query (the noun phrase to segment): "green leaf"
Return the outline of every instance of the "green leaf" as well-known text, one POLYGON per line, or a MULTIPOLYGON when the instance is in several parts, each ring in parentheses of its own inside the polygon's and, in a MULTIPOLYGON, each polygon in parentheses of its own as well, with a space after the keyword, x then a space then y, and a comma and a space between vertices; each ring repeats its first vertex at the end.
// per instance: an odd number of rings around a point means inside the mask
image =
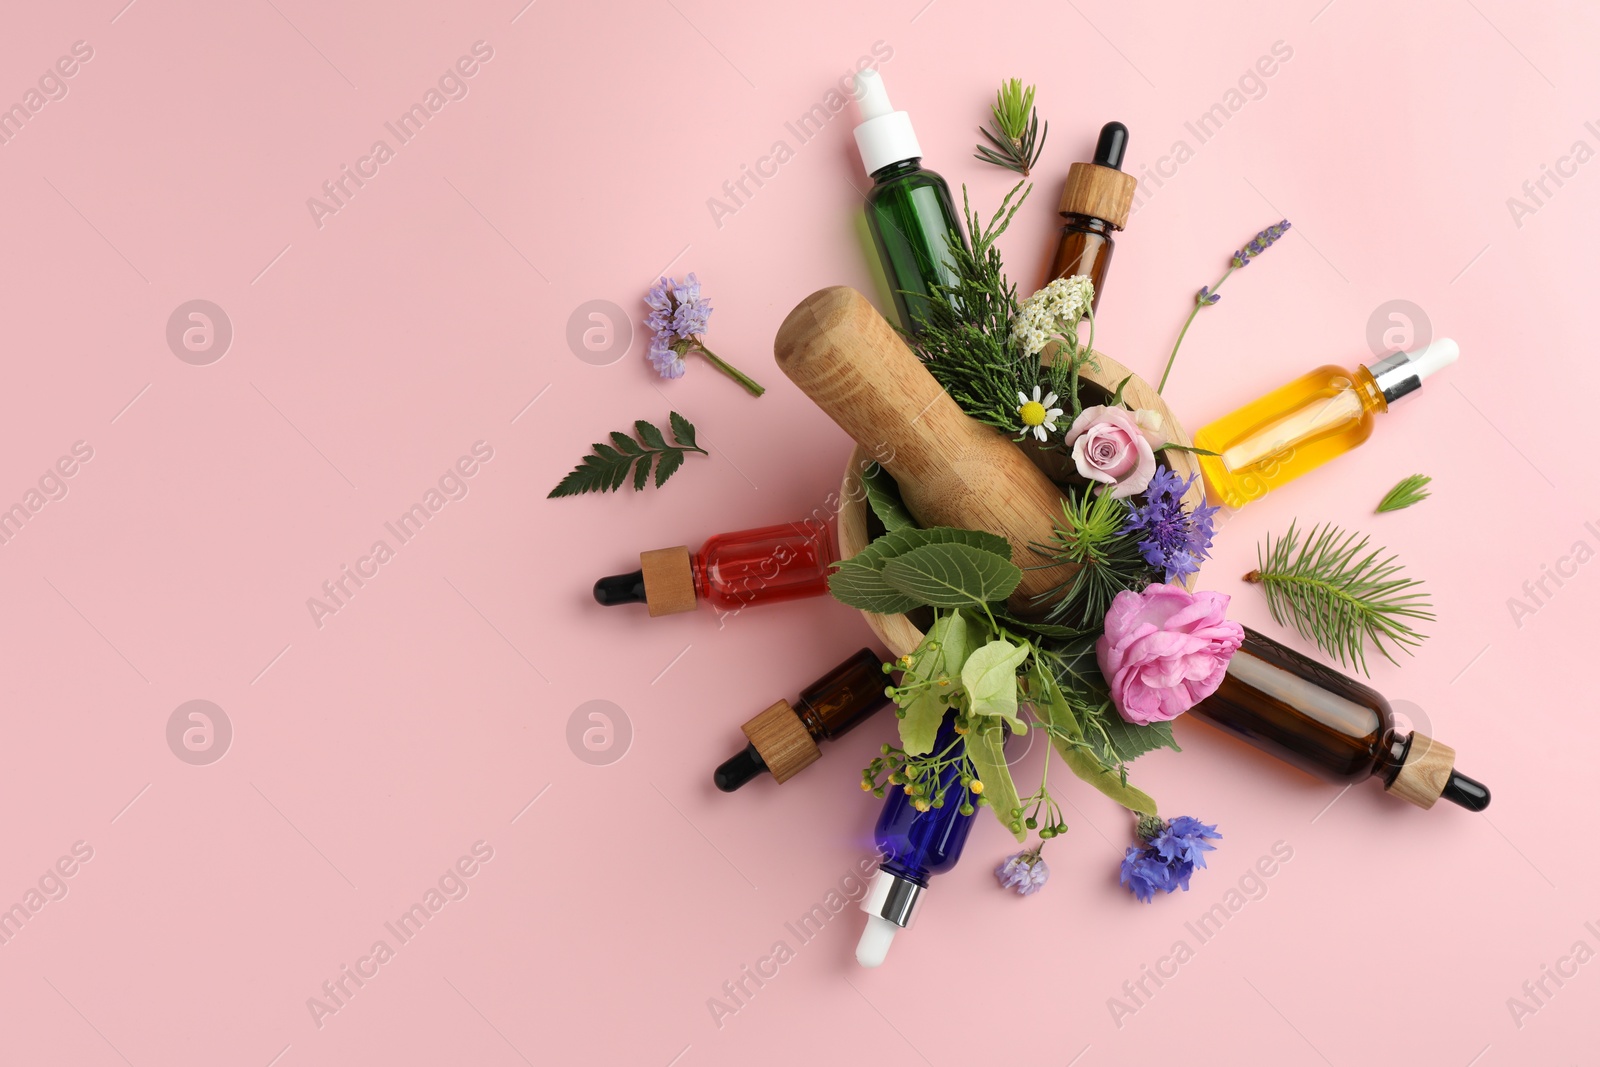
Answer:
POLYGON ((654 483, 658 488, 681 466, 687 451, 707 454, 693 443, 693 427, 675 411, 671 416, 679 446, 667 446, 663 433, 648 421, 638 420, 633 425, 638 441, 621 430, 609 433, 611 444, 593 443, 590 452, 547 496, 551 498, 617 490, 627 481, 631 468, 634 491, 644 490, 649 483, 652 464, 656 467, 654 483))
POLYGON ((893 478, 878 463, 872 463, 860 476, 871 509, 882 523, 886 531, 892 532, 897 530, 917 527, 917 523, 905 506, 893 478))
POLYGON ((669 421, 675 442, 681 447, 698 450, 695 438, 695 429, 688 419, 674 411, 669 413, 669 421))
POLYGON ((922 601, 892 587, 884 578, 882 569, 886 562, 917 548, 932 544, 961 544, 1009 555, 1009 546, 1005 539, 991 534, 948 527, 936 527, 927 529, 906 528, 888 533, 876 539, 854 557, 842 562, 829 578, 829 587, 835 598, 853 607, 882 614, 899 614, 924 605, 922 601))
POLYGON ((911 674, 923 679, 935 679, 945 674, 952 679, 952 686, 945 689, 930 688, 921 690, 904 708, 905 714, 898 722, 903 750, 909 755, 923 755, 932 752, 938 729, 948 709, 948 702, 939 700, 941 691, 948 697, 955 689, 968 655, 968 622, 959 612, 937 619, 920 646, 912 655, 911 674))
POLYGON ((1049 732, 1056 751, 1076 776, 1108 797, 1130 810, 1153 815, 1158 813, 1157 805, 1151 797, 1125 782, 1122 774, 1105 764, 1084 741, 1082 728, 1062 694, 1042 668, 1037 668, 1030 677, 1030 689, 1034 695, 1033 706, 1041 720, 1053 727, 1049 732))
POLYGON ((851 607, 880 614, 901 614, 920 606, 920 601, 890 587, 884 579, 881 571, 858 556, 842 562, 828 578, 828 588, 834 598, 851 607))
POLYGON ((655 481, 655 486, 660 487, 683 463, 685 456, 684 451, 673 449, 662 451, 656 464, 655 481))
POLYGON ((1012 815, 1013 810, 1021 807, 1021 801, 1004 754, 1004 732, 999 723, 976 728, 966 735, 966 751, 979 780, 983 783, 983 795, 988 801, 988 805, 1002 824, 1020 842, 1026 839, 1026 831, 1019 818, 1012 815))
POLYGON ((1181 751, 1173 735, 1170 722, 1157 722, 1145 725, 1127 723, 1113 708, 1094 717, 1085 730, 1086 736, 1101 761, 1108 766, 1130 763, 1139 756, 1159 748, 1181 751))
POLYGON ((883 579, 893 588, 915 598, 921 603, 936 607, 972 607, 1006 599, 1021 581, 1022 572, 1008 557, 965 544, 926 544, 888 560, 883 567, 883 579))
POLYGON ((1385 513, 1409 507, 1428 497, 1430 493, 1423 488, 1432 481, 1430 476, 1415 474, 1403 479, 1386 494, 1376 509, 1377 513, 1385 513))
POLYGON ((637 420, 634 424, 635 433, 648 448, 656 450, 665 450, 669 448, 661 430, 647 420, 637 420))
POLYGON ((1017 669, 1029 656, 1031 649, 1026 645, 1015 645, 1002 639, 990 642, 973 651, 962 667, 961 680, 970 700, 970 712, 975 715, 997 716, 1006 719, 1016 733, 1026 733, 1026 727, 1017 716, 1017 669))

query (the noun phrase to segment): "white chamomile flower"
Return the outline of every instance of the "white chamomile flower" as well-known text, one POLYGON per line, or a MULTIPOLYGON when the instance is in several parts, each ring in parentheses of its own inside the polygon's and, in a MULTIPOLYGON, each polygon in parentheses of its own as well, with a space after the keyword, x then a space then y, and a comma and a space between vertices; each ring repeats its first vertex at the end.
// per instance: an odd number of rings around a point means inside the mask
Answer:
POLYGON ((1039 442, 1046 442, 1048 433, 1056 431, 1056 421, 1063 413, 1063 409, 1055 406, 1060 398, 1053 392, 1042 395, 1042 388, 1035 384, 1031 399, 1023 392, 1017 393, 1019 404, 1018 413, 1025 436, 1031 432, 1039 442))

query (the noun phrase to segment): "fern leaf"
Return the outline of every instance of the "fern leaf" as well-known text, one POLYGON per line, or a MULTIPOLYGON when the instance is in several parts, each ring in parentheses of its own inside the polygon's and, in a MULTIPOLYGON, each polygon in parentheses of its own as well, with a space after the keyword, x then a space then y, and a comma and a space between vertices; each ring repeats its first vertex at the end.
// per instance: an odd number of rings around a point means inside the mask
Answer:
POLYGON ((548 494, 548 499, 590 493, 617 491, 628 481, 631 468, 633 489, 640 492, 649 484, 652 464, 655 470, 654 485, 659 488, 682 464, 687 452, 710 455, 695 443, 694 426, 677 412, 670 412, 670 424, 675 444, 668 445, 661 430, 643 419, 633 423, 636 439, 619 430, 609 433, 610 444, 594 443, 589 454, 548 494))

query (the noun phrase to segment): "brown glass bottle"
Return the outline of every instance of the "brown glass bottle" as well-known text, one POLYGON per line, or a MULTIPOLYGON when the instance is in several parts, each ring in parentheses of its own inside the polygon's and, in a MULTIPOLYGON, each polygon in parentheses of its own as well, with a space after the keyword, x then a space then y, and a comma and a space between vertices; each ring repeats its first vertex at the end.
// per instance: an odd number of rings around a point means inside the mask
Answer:
POLYGON ((1373 775, 1381 779, 1385 789, 1427 809, 1441 796, 1475 812, 1489 806, 1488 788, 1454 770, 1454 750, 1418 732, 1398 733, 1390 704, 1376 691, 1318 662, 1247 628, 1243 645, 1230 660, 1225 677, 1217 691, 1194 707, 1194 712, 1224 730, 1312 774, 1338 782, 1354 782, 1373 775))
POLYGON ((1063 221, 1060 241, 1046 281, 1086 274, 1093 284, 1092 309, 1097 310, 1114 245, 1113 233, 1125 228, 1130 212, 1137 179, 1120 171, 1128 139, 1128 130, 1119 122, 1110 122, 1101 129, 1093 162, 1072 164, 1058 211, 1063 221))
POLYGON ((767 769, 780 784, 820 757, 818 742, 839 737, 889 703, 881 660, 871 649, 863 648, 803 691, 794 706, 781 699, 741 726, 750 744, 716 768, 713 782, 724 792, 733 792, 767 769))

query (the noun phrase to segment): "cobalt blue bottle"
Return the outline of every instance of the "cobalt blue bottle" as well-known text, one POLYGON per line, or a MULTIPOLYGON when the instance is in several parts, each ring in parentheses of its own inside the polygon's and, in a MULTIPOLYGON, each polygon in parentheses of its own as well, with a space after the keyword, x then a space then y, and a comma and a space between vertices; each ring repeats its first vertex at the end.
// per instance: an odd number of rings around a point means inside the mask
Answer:
MULTIPOLYGON (((859 905, 869 916, 857 948, 857 962, 866 967, 880 966, 897 931, 910 925, 931 875, 949 871, 957 862, 976 814, 961 814, 963 795, 959 766, 952 764, 941 773, 940 783, 946 791, 944 806, 918 812, 901 786, 891 786, 875 829, 875 841, 882 858, 871 886, 859 905)), ((943 723, 934 744, 934 752, 941 752, 955 740, 953 713, 943 723)))

